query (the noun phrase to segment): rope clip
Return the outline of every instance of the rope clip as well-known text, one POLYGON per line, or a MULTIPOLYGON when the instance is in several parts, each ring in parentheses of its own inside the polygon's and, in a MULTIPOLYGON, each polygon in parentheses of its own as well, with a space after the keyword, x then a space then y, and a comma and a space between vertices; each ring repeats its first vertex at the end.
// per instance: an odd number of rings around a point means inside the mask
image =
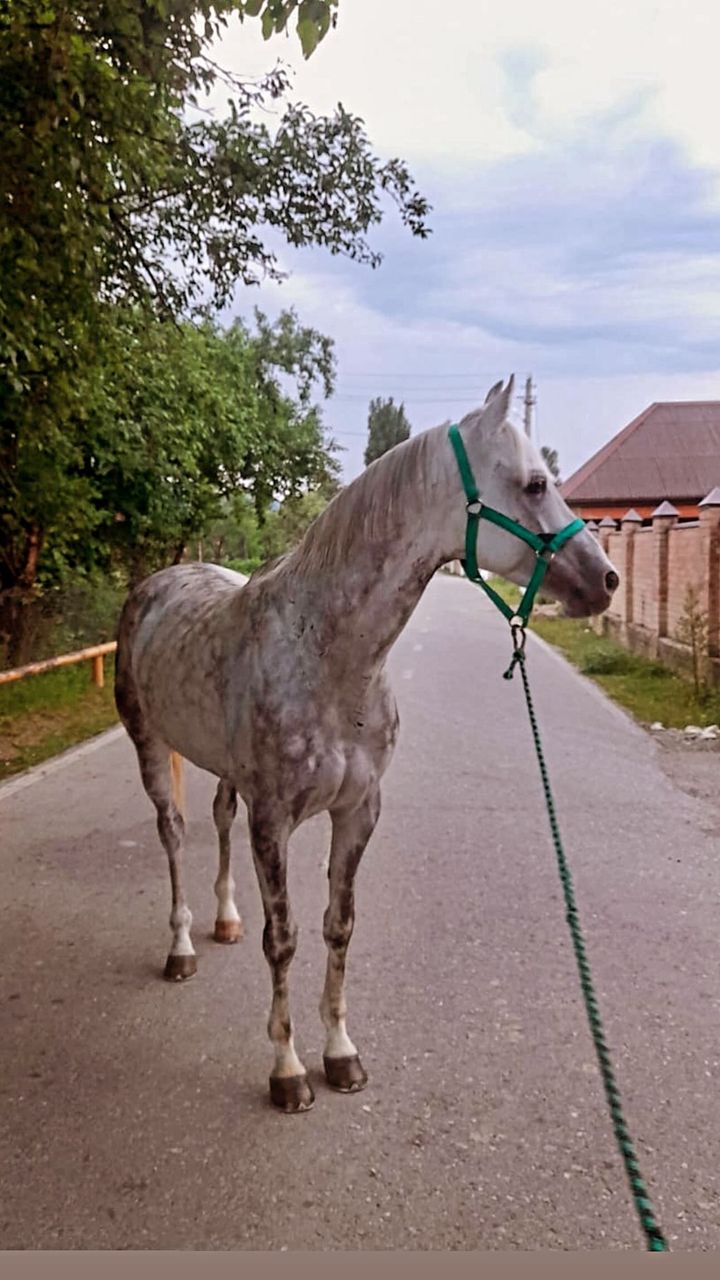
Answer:
POLYGON ((525 648, 527 636, 525 619, 516 614, 509 621, 513 645, 513 655, 509 666, 503 675, 504 679, 509 680, 513 678, 515 667, 524 660, 525 648))

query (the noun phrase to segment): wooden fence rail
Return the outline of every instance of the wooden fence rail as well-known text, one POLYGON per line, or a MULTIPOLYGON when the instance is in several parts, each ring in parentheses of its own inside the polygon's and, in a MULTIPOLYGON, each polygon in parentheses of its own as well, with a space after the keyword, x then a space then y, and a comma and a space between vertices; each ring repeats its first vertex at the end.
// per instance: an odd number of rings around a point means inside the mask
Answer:
POLYGON ((91 661, 91 680, 99 688, 104 687, 104 656, 115 651, 117 647, 116 642, 113 641, 86 648, 76 652, 59 656, 13 669, 0 672, 0 685, 43 673, 64 666, 86 661, 91 661))

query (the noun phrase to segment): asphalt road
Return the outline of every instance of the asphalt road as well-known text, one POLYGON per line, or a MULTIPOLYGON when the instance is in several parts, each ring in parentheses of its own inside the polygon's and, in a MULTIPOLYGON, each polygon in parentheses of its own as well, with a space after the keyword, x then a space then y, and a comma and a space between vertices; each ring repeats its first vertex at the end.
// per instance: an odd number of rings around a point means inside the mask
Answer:
MULTIPOLYGON (((299 831, 292 847, 291 886, 301 931, 292 984, 295 1035, 317 1088, 315 1110, 293 1118, 274 1112, 267 1101, 269 977, 261 950, 261 908, 242 820, 235 827, 235 870, 247 938, 235 948, 213 945, 215 840, 210 811, 213 780, 190 769, 188 873, 200 972, 185 985, 160 980, 169 938, 167 870, 130 744, 119 734, 0 790, 2 954, 0 977, 0 1249, 643 1249, 614 1144, 579 995, 519 681, 501 680, 509 652, 505 625, 470 584, 443 576, 434 581, 391 657, 401 714, 400 744, 385 783, 383 815, 359 874, 357 923, 349 964, 349 1026, 371 1076, 366 1092, 350 1097, 329 1092, 321 1077, 322 1031, 317 1010, 325 967, 321 928, 328 823, 318 818, 299 831)), ((531 641, 531 674, 598 989, 633 1136, 661 1223, 676 1250, 720 1248, 720 873, 718 808, 669 782, 652 740, 548 650, 531 641)))

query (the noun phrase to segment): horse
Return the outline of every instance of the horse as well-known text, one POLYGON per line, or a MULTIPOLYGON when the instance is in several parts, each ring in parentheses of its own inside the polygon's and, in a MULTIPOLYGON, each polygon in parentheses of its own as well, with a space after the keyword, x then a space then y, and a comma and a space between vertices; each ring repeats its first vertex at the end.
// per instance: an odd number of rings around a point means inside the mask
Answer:
MULTIPOLYGON (((176 982, 196 973, 190 913, 183 884, 184 816, 180 788, 183 757, 219 779, 212 811, 219 843, 215 940, 236 943, 244 929, 234 899, 230 836, 239 794, 246 807, 253 858, 264 909, 263 950, 271 972, 272 998, 267 1030, 275 1056, 270 1079, 270 1100, 286 1114, 308 1111, 315 1099, 294 1043, 289 997, 289 973, 299 936, 287 890, 288 839, 301 823, 325 810, 331 818, 328 903, 322 923, 328 961, 320 1011, 325 1028, 324 1067, 327 1084, 347 1094, 363 1089, 368 1077, 348 1030, 345 991, 346 954, 354 927, 354 877, 380 814, 381 784, 398 737, 398 712, 385 670, 388 654, 437 569, 463 555, 466 503, 446 427, 436 427, 397 445, 338 493, 293 550, 249 578, 209 563, 183 563, 153 573, 129 594, 120 617, 116 658, 115 696, 120 717, 136 749, 143 785, 156 810, 159 836, 168 858, 172 895, 172 943, 163 976, 176 982)), ((492 387, 483 406, 462 418, 459 430, 485 502, 537 532, 549 532, 573 518, 534 444, 509 421, 514 381, 492 387)), ((577 618, 606 610, 619 576, 591 532, 583 528, 553 560, 542 587, 577 618)), ((480 565, 522 586, 528 583, 535 559, 531 549, 502 529, 481 521, 476 548, 480 565)))

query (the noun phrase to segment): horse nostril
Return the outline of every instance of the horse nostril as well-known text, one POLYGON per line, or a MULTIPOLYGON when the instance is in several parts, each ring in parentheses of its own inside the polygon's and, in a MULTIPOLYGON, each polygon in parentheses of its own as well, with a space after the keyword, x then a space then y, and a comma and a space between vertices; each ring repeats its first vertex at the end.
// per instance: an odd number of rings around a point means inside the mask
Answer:
POLYGON ((619 584, 619 576, 615 571, 611 570, 606 573, 605 580, 605 584, 608 592, 613 593, 617 588, 619 584))

